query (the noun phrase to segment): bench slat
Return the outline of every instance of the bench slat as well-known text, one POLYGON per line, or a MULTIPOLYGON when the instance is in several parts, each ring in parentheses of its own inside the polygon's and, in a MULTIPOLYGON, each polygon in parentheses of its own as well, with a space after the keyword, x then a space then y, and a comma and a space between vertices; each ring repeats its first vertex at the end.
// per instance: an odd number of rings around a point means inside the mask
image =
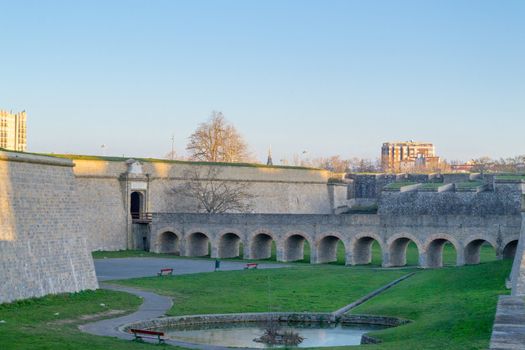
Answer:
POLYGON ((164 336, 164 332, 153 331, 149 330, 135 329, 130 329, 131 332, 135 334, 142 334, 160 336, 164 336))

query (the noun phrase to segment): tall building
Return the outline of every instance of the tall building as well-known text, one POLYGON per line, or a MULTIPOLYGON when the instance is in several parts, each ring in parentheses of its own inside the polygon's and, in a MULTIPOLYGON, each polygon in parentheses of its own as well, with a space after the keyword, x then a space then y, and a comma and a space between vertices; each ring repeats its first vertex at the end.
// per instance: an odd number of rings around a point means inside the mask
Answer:
POLYGON ((434 167, 438 165, 440 161, 439 157, 435 155, 435 149, 433 143, 423 142, 406 141, 404 142, 389 142, 383 143, 381 153, 381 163, 384 171, 404 171, 412 169, 415 167, 434 167))
POLYGON ((14 114, 0 109, 0 148, 2 148, 17 151, 26 151, 27 146, 26 131, 26 121, 27 117, 25 111, 14 114))

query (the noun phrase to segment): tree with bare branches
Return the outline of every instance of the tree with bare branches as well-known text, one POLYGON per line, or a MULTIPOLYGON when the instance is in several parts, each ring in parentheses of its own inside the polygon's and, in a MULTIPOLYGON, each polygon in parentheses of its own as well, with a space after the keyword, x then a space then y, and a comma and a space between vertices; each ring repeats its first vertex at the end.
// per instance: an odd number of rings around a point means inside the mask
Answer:
POLYGON ((246 143, 233 125, 226 120, 221 112, 213 111, 211 116, 208 122, 201 123, 197 129, 189 138, 189 142, 186 149, 190 154, 190 160, 217 162, 238 162, 247 161, 249 158, 248 148, 246 143))
POLYGON ((184 172, 184 177, 188 179, 187 182, 173 189, 175 193, 188 198, 195 203, 197 211, 209 213, 242 212, 250 212, 253 208, 252 200, 255 196, 250 191, 250 183, 234 181, 221 178, 220 174, 223 171, 217 167, 211 166, 202 171, 197 168, 184 172))

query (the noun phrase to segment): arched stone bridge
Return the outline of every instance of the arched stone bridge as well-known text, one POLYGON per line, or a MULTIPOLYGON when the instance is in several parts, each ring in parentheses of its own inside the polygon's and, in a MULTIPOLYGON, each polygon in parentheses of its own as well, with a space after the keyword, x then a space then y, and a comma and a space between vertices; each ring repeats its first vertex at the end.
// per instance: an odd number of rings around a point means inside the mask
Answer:
MULTIPOLYGON (((154 213, 150 224, 149 241, 151 251, 162 253, 177 253, 183 256, 204 256, 209 254, 214 258, 229 258, 239 256, 242 242, 244 259, 265 259, 271 256, 271 242, 275 241, 277 261, 287 262, 303 259, 303 248, 305 240, 310 244, 311 263, 324 263, 335 261, 337 257, 337 245, 340 240, 344 244, 346 264, 350 265, 370 263, 372 242, 377 241, 381 249, 383 267, 402 266, 406 264, 406 248, 411 241, 417 245, 420 267, 442 267, 442 253, 444 244, 448 242, 454 246, 457 254, 456 265, 479 263, 480 248, 485 243, 490 244, 500 257, 512 257, 516 249, 521 227, 521 215, 469 216, 442 215, 438 216, 390 216, 371 214, 330 215, 290 214, 192 214, 154 213)), ((135 237, 136 241, 141 241, 140 237, 135 237)))

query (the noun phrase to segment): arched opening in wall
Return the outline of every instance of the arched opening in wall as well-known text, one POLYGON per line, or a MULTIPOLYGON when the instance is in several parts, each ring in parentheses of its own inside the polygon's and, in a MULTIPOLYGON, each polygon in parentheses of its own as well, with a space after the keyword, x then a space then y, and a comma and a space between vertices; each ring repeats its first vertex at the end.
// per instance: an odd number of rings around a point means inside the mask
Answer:
POLYGON ((464 252, 465 264, 477 264, 483 262, 493 261, 497 259, 496 251, 492 245, 487 241, 482 239, 476 239, 466 244, 464 252))
POLYGON ((392 242, 389 248, 390 266, 415 266, 419 265, 419 252, 417 246, 413 240, 405 237, 402 237, 397 239, 392 242))
POLYGON ((310 256, 310 246, 307 239, 303 236, 299 234, 295 234, 288 237, 284 243, 284 261, 302 261, 309 262, 310 256))
POLYGON ((346 263, 345 256, 345 247, 343 242, 337 237, 332 235, 329 235, 322 238, 319 242, 317 255, 318 263, 331 263, 340 264, 344 265, 346 263))
POLYGON ((427 267, 456 266, 457 262, 457 252, 454 246, 451 242, 443 238, 432 240, 432 242, 429 245, 427 251, 427 267))
POLYGON ((503 259, 514 259, 514 257, 516 253, 518 242, 518 240, 514 240, 510 242, 504 247, 502 255, 503 255, 503 259))
POLYGON ((195 232, 188 236, 187 241, 187 256, 206 256, 210 255, 210 241, 207 235, 203 233, 199 232, 195 232))
POLYGON ((253 237, 251 248, 251 259, 268 259, 275 260, 276 254, 275 242, 271 236, 267 234, 263 233, 259 233, 253 237))
POLYGON ((381 266, 382 262, 382 253, 380 244, 375 239, 371 237, 366 236, 360 238, 355 241, 352 251, 353 261, 354 259, 354 264, 360 265, 364 264, 368 264, 376 266, 381 266))
POLYGON ((218 258, 232 258, 239 257, 241 254, 240 246, 241 248, 241 239, 237 234, 233 233, 226 233, 220 237, 219 245, 218 250, 218 258))
POLYGON ((142 211, 143 205, 143 194, 139 192, 132 192, 130 196, 130 212, 132 219, 136 219, 134 220, 140 219, 143 209, 142 211))
POLYGON ((159 235, 159 242, 158 240, 159 248, 159 252, 162 253, 174 254, 179 255, 180 253, 179 243, 179 239, 177 235, 175 233, 167 231, 159 235))

